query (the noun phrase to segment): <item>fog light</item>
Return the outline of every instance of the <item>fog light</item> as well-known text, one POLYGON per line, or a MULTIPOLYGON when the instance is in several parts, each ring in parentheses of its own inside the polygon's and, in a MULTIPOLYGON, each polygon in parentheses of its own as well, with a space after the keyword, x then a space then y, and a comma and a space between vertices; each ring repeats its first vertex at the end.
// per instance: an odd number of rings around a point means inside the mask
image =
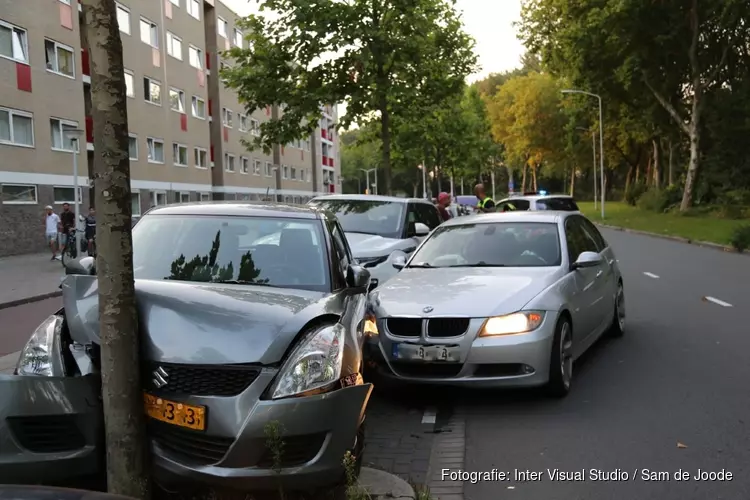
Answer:
POLYGON ((524 374, 530 374, 534 372, 535 371, 532 366, 527 365, 523 364, 525 365, 522 365, 522 370, 524 374))

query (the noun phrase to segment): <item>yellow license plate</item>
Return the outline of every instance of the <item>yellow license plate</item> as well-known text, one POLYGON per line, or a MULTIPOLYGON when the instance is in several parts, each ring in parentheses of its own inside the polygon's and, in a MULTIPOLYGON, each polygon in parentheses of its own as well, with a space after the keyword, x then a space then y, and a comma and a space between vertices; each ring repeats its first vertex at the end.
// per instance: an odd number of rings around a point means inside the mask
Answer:
POLYGON ((164 399, 150 394, 144 393, 144 403, 147 416, 156 420, 186 428, 201 431, 205 430, 206 424, 206 408, 202 406, 197 406, 189 405, 164 399))

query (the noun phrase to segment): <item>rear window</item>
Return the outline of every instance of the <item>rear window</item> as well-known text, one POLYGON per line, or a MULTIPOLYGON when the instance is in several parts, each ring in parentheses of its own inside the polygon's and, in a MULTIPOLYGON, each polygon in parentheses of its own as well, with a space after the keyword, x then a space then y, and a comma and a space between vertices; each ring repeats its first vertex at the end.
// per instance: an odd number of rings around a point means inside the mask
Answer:
POLYGON ((572 198, 562 197, 564 198, 548 198, 537 200, 537 206, 538 210, 565 211, 579 211, 579 208, 572 198))

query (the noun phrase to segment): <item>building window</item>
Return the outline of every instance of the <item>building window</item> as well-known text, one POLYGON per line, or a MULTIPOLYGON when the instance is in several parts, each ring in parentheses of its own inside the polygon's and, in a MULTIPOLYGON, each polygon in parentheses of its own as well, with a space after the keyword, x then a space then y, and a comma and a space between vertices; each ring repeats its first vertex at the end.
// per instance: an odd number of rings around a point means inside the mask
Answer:
POLYGON ((161 83, 148 77, 143 77, 144 91, 144 97, 145 101, 149 102, 156 105, 161 105, 161 83))
POLYGON ((131 216, 140 216, 141 213, 140 194, 139 192, 131 192, 131 216))
POLYGON ((72 136, 70 132, 77 130, 78 126, 77 122, 53 118, 50 121, 51 145, 53 150, 65 151, 69 152, 78 151, 77 141, 78 143, 77 136, 72 136), (76 148, 73 147, 73 139, 76 139, 76 148))
MULTIPOLYGON (((53 187, 53 194, 54 204, 65 204, 63 203, 73 204, 76 202, 74 198, 75 196, 75 191, 73 187, 53 187)), ((82 191, 80 187, 78 189, 78 203, 82 203, 82 191)))
POLYGON ((170 105, 171 109, 180 113, 185 113, 185 93, 181 90, 174 88, 170 88, 169 93, 170 105))
POLYGON ((0 21, 0 56, 16 61, 24 63, 29 63, 28 54, 27 31, 21 28, 2 21, 0 21))
POLYGON ((71 78, 75 78, 73 49, 69 47, 45 38, 45 45, 46 67, 47 71, 71 78))
POLYGON ((140 30, 141 38, 142 42, 147 44, 155 48, 159 48, 158 26, 154 23, 145 18, 140 18, 140 30))
POLYGON ((197 118, 205 119, 206 115, 206 110, 205 101, 201 98, 197 96, 192 96, 192 115, 197 118))
POLYGON ((180 203, 189 203, 190 201, 190 193, 188 192, 178 192, 176 196, 176 201, 180 203))
POLYGON ((227 38, 227 30, 228 28, 227 21, 220 17, 218 17, 217 22, 217 26, 218 34, 224 38, 227 38))
POLYGON ((6 184, 0 184, 0 198, 3 204, 35 204, 38 202, 37 193, 37 187, 34 185, 6 184))
POLYGON ((291 167, 291 180, 296 180, 297 178, 297 172, 295 167, 291 167))
POLYGON ((200 201, 210 201, 211 199, 211 197, 209 193, 200 193, 200 201))
POLYGON ((207 169, 207 150, 199 147, 194 147, 194 160, 196 168, 203 169, 207 169))
POLYGON ((117 19, 119 30, 124 33, 129 35, 131 34, 130 17, 130 11, 125 7, 117 3, 117 19))
POLYGON ((261 176, 261 161, 256 159, 257 160, 253 160, 253 175, 261 176))
POLYGON ((201 19, 200 13, 202 0, 187 0, 187 9, 189 14, 197 20, 201 19))
POLYGON ((22 111, 0 107, 0 143, 22 146, 33 147, 34 145, 33 114, 22 111))
POLYGON ((266 177, 272 177, 273 170, 271 162, 266 162, 265 165, 265 172, 264 172, 266 177))
POLYGON ((134 77, 133 73, 128 70, 125 70, 124 77, 126 89, 126 95, 131 98, 135 97, 135 92, 134 77))
POLYGON ((183 57, 182 52, 182 40, 171 32, 167 32, 167 51, 169 55, 181 61, 183 57))
POLYGON ((148 162, 153 163, 164 164, 164 144, 163 140, 159 139, 151 138, 147 138, 148 156, 148 162))
POLYGON ((300 169, 300 180, 301 182, 305 182, 306 180, 306 169, 300 169))
POLYGON ((191 45, 189 48, 189 64, 193 67, 199 69, 203 69, 203 51, 199 48, 191 45))
POLYGON ((187 167, 188 165, 188 150, 187 146, 177 143, 173 143, 173 157, 174 165, 178 166, 187 167))
POLYGON ((138 160, 138 140, 136 135, 129 135, 129 160, 138 160))
POLYGON ((243 35, 241 31, 235 28, 234 31, 234 44, 238 47, 243 47, 243 35))
POLYGON ((231 110, 227 108, 222 108, 222 122, 225 127, 232 128, 232 116, 233 114, 231 110))
POLYGON ((151 194, 151 206, 156 207, 168 204, 167 203, 167 197, 166 192, 162 192, 152 191, 151 194))
POLYGON ((289 177, 289 167, 287 166, 283 166, 283 179, 288 179, 289 177))
POLYGON ((231 154, 227 153, 226 152, 224 156, 225 170, 228 172, 235 172, 235 156, 231 154))
POLYGON ((248 174, 249 172, 249 160, 248 158, 243 156, 240 159, 241 170, 239 171, 243 174, 248 174))
POLYGON ((174 5, 178 7, 180 7, 180 0, 170 0, 170 2, 174 5))
POLYGON ((250 128, 251 134, 255 136, 260 136, 260 125, 258 120, 256 119, 251 119, 250 128))
POLYGON ((243 114, 239 114, 238 116, 239 120, 239 130, 242 132, 247 132, 248 130, 248 121, 247 116, 243 114))

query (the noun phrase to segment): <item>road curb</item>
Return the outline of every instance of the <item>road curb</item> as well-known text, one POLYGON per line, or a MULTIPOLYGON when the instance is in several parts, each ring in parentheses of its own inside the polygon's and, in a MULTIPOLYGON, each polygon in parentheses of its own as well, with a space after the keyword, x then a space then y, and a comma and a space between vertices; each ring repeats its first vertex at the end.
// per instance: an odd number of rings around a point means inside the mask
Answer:
POLYGON ((0 303, 0 310, 40 301, 60 296, 63 294, 61 290, 56 291, 52 292, 14 300, 2 303, 0 303))
POLYGON ((729 253, 732 253, 750 256, 750 253, 739 252, 735 249, 729 246, 719 244, 710 242, 696 241, 686 238, 677 236, 667 235, 627 228, 620 226, 609 225, 596 222, 597 226, 609 229, 628 233, 654 237, 657 238, 689 244, 694 246, 718 250, 729 253))
POLYGON ((363 488, 369 495, 373 499, 415 499, 416 495, 414 490, 408 482, 395 475, 382 470, 362 467, 358 480, 359 486, 363 488))
POLYGON ((433 444, 428 470, 428 480, 427 484, 430 493, 430 497, 436 500, 464 500, 464 481, 458 478, 451 479, 449 475, 444 476, 444 472, 448 474, 465 470, 465 452, 466 448, 465 417, 461 412, 457 411, 449 417, 448 422, 441 426, 433 444))

